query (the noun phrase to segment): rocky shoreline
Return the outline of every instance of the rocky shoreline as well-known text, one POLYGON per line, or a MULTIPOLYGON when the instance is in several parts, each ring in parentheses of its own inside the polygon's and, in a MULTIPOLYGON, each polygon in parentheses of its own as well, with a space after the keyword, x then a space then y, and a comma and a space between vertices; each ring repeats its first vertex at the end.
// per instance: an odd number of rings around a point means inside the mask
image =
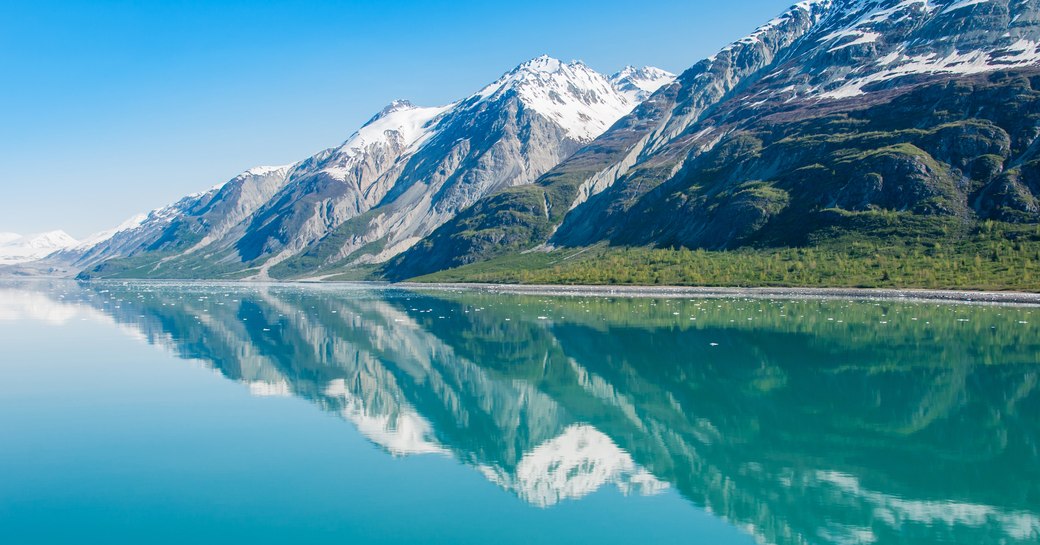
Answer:
POLYGON ((785 298, 808 299, 866 299, 928 301, 958 303, 1028 305, 1040 305, 1040 293, 971 291, 967 290, 877 289, 847 288, 742 288, 659 286, 604 286, 548 285, 473 284, 465 283, 400 283, 390 285, 399 288, 423 290, 475 290, 497 293, 556 296, 597 296, 651 298, 687 298, 740 297, 767 299, 785 298))

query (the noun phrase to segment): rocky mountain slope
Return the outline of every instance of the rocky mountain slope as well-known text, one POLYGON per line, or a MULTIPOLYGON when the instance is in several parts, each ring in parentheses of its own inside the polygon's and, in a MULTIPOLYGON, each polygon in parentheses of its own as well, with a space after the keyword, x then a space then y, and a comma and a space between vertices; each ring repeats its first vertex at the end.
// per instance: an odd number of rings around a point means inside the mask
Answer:
POLYGON ((986 220, 1040 222, 1040 173, 1035 154, 1040 133, 1040 9, 1036 0, 807 0, 684 73, 591 144, 529 186, 507 189, 478 202, 394 262, 386 271, 393 278, 404 278, 541 246, 585 246, 601 242, 716 249, 752 245, 806 244, 837 232, 873 232, 881 215, 889 229, 903 218, 937 218, 936 222, 969 225, 986 220))
POLYGON ((393 102, 344 143, 291 166, 256 168, 209 192, 190 196, 95 244, 63 257, 91 277, 116 276, 194 278, 287 277, 316 276, 345 267, 383 262, 405 250, 480 198, 505 188, 529 184, 600 135, 618 119, 629 113, 646 95, 672 80, 672 76, 655 68, 627 69, 608 79, 579 62, 566 63, 544 56, 522 64, 472 96, 444 107, 421 108, 404 101, 393 102))

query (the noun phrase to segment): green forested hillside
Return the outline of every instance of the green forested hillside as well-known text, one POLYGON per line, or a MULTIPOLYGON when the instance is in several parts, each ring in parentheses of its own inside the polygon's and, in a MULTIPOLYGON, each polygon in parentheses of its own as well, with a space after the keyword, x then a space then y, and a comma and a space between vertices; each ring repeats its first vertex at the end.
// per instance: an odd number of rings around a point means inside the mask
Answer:
POLYGON ((432 282, 490 282, 544 284, 628 284, 651 285, 845 287, 1013 290, 1040 291, 1040 227, 985 222, 970 230, 957 232, 957 223, 939 220, 921 220, 908 214, 876 213, 874 228, 889 233, 885 238, 867 237, 847 232, 810 246, 794 248, 749 248, 727 251, 600 246, 512 255, 424 276, 417 280, 432 282))

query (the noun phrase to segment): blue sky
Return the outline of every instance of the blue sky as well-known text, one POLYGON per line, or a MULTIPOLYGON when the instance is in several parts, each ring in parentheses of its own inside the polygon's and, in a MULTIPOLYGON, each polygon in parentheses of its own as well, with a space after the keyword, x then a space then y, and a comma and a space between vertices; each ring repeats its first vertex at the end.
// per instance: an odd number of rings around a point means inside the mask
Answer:
POLYGON ((783 11, 793 0, 670 1, 666 0, 576 2, 532 0, 522 2, 430 1, 90 1, 6 0, 0 6, 0 163, 4 165, 0 197, 0 231, 29 233, 62 228, 78 238, 115 225, 134 214, 161 206, 230 178, 254 165, 287 164, 339 143, 391 100, 402 97, 420 105, 442 105, 470 94, 523 61, 544 53, 566 60, 579 59, 605 74, 627 65, 654 65, 678 73, 783 11))

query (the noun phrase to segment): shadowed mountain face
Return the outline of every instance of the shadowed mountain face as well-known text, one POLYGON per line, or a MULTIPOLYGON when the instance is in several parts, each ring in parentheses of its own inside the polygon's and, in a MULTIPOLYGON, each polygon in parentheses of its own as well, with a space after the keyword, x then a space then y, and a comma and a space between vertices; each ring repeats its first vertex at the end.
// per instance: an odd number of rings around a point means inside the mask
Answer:
POLYGON ((473 293, 381 291, 341 288, 137 285, 63 286, 47 291, 5 289, 0 298, 6 307, 60 320, 62 309, 88 307, 187 359, 200 360, 258 395, 294 395, 339 415, 392 456, 449 455, 470 466, 503 489, 546 509, 610 485, 633 495, 675 490, 691 502, 770 543, 1034 543, 1040 533, 1040 340, 1032 321, 1035 309, 857 301, 679 300, 533 297, 473 293))

